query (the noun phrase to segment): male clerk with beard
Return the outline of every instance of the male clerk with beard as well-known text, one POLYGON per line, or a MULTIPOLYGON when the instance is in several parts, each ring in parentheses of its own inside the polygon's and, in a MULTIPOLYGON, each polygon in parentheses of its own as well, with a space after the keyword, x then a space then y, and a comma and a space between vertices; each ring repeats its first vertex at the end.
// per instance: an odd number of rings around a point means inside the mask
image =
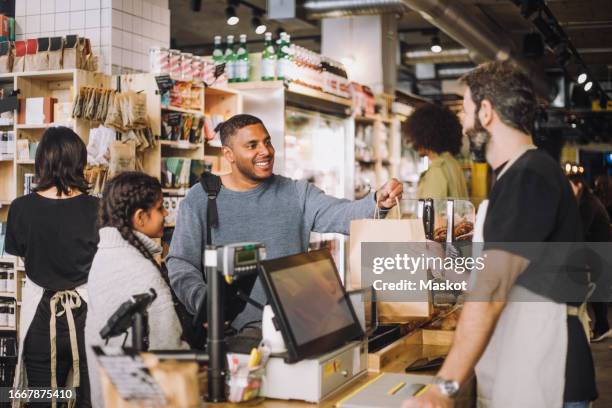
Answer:
MULTIPOLYGON (((494 62, 481 65, 464 76, 463 81, 467 86, 464 95, 464 131, 475 144, 485 144, 486 159, 495 172, 496 180, 486 201, 480 206, 475 226, 474 241, 484 242, 484 270, 478 273, 475 286, 466 301, 457 326, 452 347, 432 386, 419 396, 406 400, 402 408, 445 408, 453 406, 453 398, 475 369, 478 388, 478 407, 489 408, 585 408, 597 397, 593 363, 586 334, 577 316, 577 307, 550 290, 555 286, 549 281, 537 286, 543 277, 555 282, 564 276, 565 269, 553 270, 552 277, 543 272, 541 258, 528 251, 538 242, 582 242, 581 223, 577 205, 568 182, 556 161, 546 153, 534 148, 531 135, 535 116, 536 100, 530 80, 509 63, 494 62), (506 243, 524 243, 522 247, 506 243)), ((561 261, 564 255, 555 253, 554 257, 561 261)))
MULTIPOLYGON (((392 178, 376 192, 356 201, 335 198, 324 194, 322 190, 303 180, 294 180, 273 174, 273 168, 275 151, 270 136, 261 120, 251 115, 241 114, 232 117, 220 125, 220 135, 225 159, 231 164, 232 172, 221 177, 222 187, 216 199, 218 214, 218 228, 211 228, 212 244, 219 245, 242 242, 260 242, 265 245, 268 260, 307 251, 311 231, 348 234, 350 221, 356 219, 371 218, 374 214, 376 205, 383 210, 392 208, 401 196, 403 188, 401 183, 392 178)), ((180 205, 167 262, 171 286, 188 311, 195 314, 204 300, 207 288, 202 275, 202 255, 205 245, 207 202, 207 195, 198 183, 192 188, 180 205)), ((261 320, 262 311, 248 304, 231 324, 238 329, 248 323, 261 320)), ((267 298, 258 278, 249 296, 257 303, 266 304, 267 298)))

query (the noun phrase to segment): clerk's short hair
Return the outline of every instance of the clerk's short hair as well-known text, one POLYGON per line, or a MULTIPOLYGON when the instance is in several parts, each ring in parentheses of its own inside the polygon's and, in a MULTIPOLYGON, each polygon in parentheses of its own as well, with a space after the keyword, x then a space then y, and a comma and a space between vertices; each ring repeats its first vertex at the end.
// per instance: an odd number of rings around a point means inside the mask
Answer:
POLYGON ((71 192, 76 190, 86 194, 90 187, 85 178, 84 171, 87 161, 87 153, 86 146, 79 136, 69 128, 60 126, 48 128, 43 134, 35 154, 35 171, 37 186, 33 191, 44 191, 55 186, 58 195, 67 195, 71 192))
POLYGON ((460 152, 462 144, 462 126, 456 114, 446 107, 428 103, 418 107, 410 116, 406 122, 405 127, 406 133, 409 140, 415 149, 421 148, 432 151, 439 154, 445 152, 449 152, 453 155, 457 155, 460 152))
POLYGON ((533 133, 537 104, 536 97, 531 80, 518 68, 510 62, 489 62, 480 65, 460 78, 460 81, 469 87, 472 99, 478 110, 482 101, 486 99, 490 102, 504 124, 530 135, 533 133))
POLYGON ((215 132, 218 132, 223 146, 227 146, 231 137, 239 130, 245 127, 259 124, 265 127, 262 121, 257 117, 252 115, 246 114, 238 114, 233 116, 227 120, 221 123, 215 128, 215 132))

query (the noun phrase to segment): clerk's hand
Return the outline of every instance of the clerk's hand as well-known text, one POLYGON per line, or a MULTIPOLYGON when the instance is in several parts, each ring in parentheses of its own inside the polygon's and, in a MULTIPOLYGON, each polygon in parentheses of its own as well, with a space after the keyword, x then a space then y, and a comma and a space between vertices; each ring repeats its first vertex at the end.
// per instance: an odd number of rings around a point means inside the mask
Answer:
POLYGON ((436 386, 430 386, 424 393, 416 397, 412 397, 409 399, 404 401, 402 408, 454 408, 454 401, 451 399, 443 395, 436 386))
POLYGON ((396 199, 401 199, 403 191, 403 184, 396 179, 392 178, 386 183, 376 192, 376 196, 377 206, 382 209, 388 209, 393 208, 396 204, 396 199))

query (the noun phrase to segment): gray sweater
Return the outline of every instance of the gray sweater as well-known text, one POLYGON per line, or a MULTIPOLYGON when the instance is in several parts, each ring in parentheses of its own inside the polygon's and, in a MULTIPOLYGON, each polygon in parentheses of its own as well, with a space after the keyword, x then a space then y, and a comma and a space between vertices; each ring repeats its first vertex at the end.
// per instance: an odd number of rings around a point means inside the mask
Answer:
MULTIPOLYGON (((113 313, 126 301, 134 295, 146 292, 152 287, 158 295, 149 308, 149 349, 176 349, 185 347, 180 339, 182 329, 175 311, 170 289, 161 276, 159 270, 134 247, 122 237, 116 228, 106 227, 99 230, 100 238, 97 252, 93 260, 87 285, 89 299, 85 331, 85 340, 87 349, 88 368, 93 408, 104 406, 96 359, 91 347, 95 345, 105 345, 99 333, 113 313)), ((152 254, 161 253, 161 248, 151 239, 135 230, 136 236, 152 254)), ((110 339, 109 346, 120 346, 123 341, 123 336, 110 339)), ((131 345, 131 335, 125 344, 131 345)))
MULTIPOLYGON (((307 251, 311 231, 315 232, 348 234, 351 220, 373 217, 376 202, 373 193, 358 201, 353 201, 331 197, 312 184, 303 180, 297 181, 278 175, 274 175, 255 188, 245 192, 238 192, 222 187, 217 198, 217 205, 219 217, 219 227, 212 229, 212 243, 216 245, 251 241, 260 242, 265 245, 268 260, 307 251)), ((180 204, 167 262, 171 284, 176 294, 190 312, 194 314, 205 297, 206 287, 202 273, 202 255, 205 244, 207 197, 202 187, 198 184, 191 188, 186 197, 180 204)), ((238 328, 246 323, 261 319, 261 311, 249 304, 232 324, 238 328)), ((251 293, 253 300, 265 305, 268 299, 258 278, 251 293)))

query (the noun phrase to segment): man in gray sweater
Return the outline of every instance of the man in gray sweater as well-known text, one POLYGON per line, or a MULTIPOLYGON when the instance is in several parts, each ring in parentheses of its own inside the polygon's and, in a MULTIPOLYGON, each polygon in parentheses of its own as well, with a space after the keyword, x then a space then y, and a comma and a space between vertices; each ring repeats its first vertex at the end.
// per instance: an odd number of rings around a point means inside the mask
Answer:
MULTIPOLYGON (((272 173, 275 152, 269 135, 261 120, 253 116, 243 114, 234 116, 219 126, 224 156, 232 166, 232 172, 221 177, 222 186, 216 200, 218 212, 218 228, 211 228, 212 244, 219 245, 249 241, 260 242, 265 245, 268 260, 307 251, 311 232, 348 234, 351 220, 373 217, 376 205, 383 211, 393 207, 402 194, 402 184, 393 178, 375 193, 371 193, 361 200, 353 201, 327 196, 323 191, 304 180, 297 181, 272 173)), ((176 294, 190 312, 195 314, 204 300, 207 291, 202 272, 202 255, 206 243, 207 195, 199 183, 192 187, 180 206, 168 256, 166 260, 171 284, 176 294)), ((232 325, 236 328, 261 319, 261 311, 248 303, 243 312, 237 316, 232 325)), ((265 293, 258 278, 249 297, 262 304, 268 303, 265 293)))

